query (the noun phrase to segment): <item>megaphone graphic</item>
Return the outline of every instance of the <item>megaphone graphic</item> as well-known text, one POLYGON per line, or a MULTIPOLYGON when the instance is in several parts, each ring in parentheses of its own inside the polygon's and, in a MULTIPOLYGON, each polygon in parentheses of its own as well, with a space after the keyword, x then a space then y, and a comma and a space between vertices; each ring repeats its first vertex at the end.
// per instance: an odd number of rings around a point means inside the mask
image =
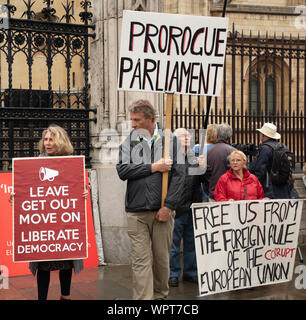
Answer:
POLYGON ((56 170, 51 169, 47 168, 41 167, 39 171, 39 177, 41 181, 49 180, 47 181, 53 181, 55 177, 59 175, 59 172, 56 170))

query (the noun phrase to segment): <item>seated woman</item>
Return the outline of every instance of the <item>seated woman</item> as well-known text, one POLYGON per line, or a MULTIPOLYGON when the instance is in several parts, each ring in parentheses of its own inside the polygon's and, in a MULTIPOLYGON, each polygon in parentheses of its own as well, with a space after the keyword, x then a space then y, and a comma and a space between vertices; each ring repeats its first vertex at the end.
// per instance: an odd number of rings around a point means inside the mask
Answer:
POLYGON ((246 169, 247 159, 245 154, 241 151, 235 150, 228 157, 231 169, 221 176, 216 186, 214 193, 214 197, 216 201, 228 201, 247 200, 264 199, 264 194, 263 189, 258 179, 246 169))

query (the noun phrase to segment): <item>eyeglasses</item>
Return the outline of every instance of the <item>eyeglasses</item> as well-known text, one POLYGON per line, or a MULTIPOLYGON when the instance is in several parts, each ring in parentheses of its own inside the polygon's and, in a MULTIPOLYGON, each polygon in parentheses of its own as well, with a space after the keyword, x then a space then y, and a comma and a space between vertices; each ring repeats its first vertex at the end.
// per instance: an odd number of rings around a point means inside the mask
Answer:
POLYGON ((244 160, 240 159, 231 159, 230 162, 241 162, 244 160))

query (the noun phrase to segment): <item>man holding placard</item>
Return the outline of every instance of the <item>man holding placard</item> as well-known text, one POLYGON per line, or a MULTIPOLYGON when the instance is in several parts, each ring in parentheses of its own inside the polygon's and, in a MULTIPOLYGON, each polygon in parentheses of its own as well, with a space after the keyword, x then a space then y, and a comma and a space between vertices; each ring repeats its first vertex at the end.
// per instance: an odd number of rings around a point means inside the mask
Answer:
POLYGON ((172 241, 172 235, 174 220, 174 210, 177 203, 183 179, 183 171, 176 162, 176 140, 172 136, 173 146, 172 159, 162 159, 164 144, 164 132, 155 121, 155 110, 149 101, 143 100, 138 100, 129 108, 133 130, 120 147, 117 171, 121 180, 127 180, 127 188, 125 204, 127 216, 128 233, 131 241, 132 255, 133 287, 133 299, 140 300, 164 299, 168 296, 169 260, 169 254, 172 241), (169 172, 169 185, 167 195, 164 202, 164 206, 161 207, 162 195, 161 189, 163 172, 169 172))
POLYGON ((122 180, 128 180, 126 199, 126 210, 128 214, 128 231, 132 241, 134 285, 133 299, 163 299, 168 295, 169 259, 169 252, 171 244, 173 221, 171 210, 175 208, 183 181, 179 168, 176 163, 176 155, 175 150, 172 155, 173 164, 161 159, 168 159, 171 142, 176 151, 176 140, 170 135, 173 93, 179 94, 220 96, 221 90, 227 36, 228 18, 192 16, 173 14, 163 14, 155 12, 123 11, 120 53, 118 72, 118 90, 162 93, 166 93, 165 120, 166 135, 160 128, 155 125, 153 113, 148 115, 132 109, 131 118, 134 130, 120 147, 120 159, 117 168, 119 176, 122 180), (161 254, 153 253, 153 272, 151 267, 150 237, 153 242, 152 248, 156 251, 155 234, 152 230, 153 226, 162 228, 167 233, 161 237, 162 249, 161 254), (147 224, 145 228, 146 240, 142 240, 141 233, 137 228, 147 224), (150 222, 140 223, 143 218, 147 219, 151 216, 150 222), (143 135, 138 129, 146 129, 148 134, 143 135), (136 249, 136 243, 143 247, 143 251, 136 249), (169 171, 169 183, 166 179, 169 171))

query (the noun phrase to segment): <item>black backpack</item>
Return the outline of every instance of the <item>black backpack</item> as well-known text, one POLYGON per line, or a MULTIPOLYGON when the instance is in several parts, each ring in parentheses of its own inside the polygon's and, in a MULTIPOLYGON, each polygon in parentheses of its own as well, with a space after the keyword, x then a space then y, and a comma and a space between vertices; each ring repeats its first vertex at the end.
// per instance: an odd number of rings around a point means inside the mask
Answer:
POLYGON ((284 185, 289 183, 292 176, 292 172, 295 167, 295 155, 282 143, 276 143, 278 144, 266 142, 263 143, 271 147, 273 151, 273 157, 270 175, 271 177, 272 184, 279 185, 284 185))

